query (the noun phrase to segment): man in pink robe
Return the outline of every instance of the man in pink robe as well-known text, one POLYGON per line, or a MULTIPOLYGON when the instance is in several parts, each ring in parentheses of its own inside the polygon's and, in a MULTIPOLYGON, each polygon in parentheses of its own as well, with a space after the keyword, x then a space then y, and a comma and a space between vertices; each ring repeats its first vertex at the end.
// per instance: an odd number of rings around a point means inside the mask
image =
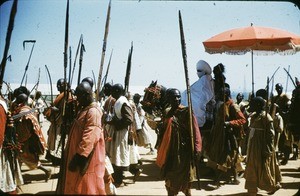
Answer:
POLYGON ((78 85, 75 92, 79 103, 80 110, 71 128, 68 141, 64 155, 64 170, 62 178, 62 194, 102 195, 105 195, 104 175, 105 171, 105 147, 104 136, 101 121, 102 113, 101 109, 96 102, 93 101, 92 87, 87 82, 83 82, 78 85))

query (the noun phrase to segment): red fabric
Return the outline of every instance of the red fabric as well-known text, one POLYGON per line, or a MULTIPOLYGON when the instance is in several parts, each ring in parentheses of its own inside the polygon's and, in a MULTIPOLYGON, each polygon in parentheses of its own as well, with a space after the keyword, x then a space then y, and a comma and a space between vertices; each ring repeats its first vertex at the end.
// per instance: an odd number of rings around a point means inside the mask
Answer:
POLYGON ((7 121, 6 113, 2 105, 0 103, 0 147, 1 149, 3 144, 5 132, 6 126, 6 119, 7 121))
POLYGON ((195 152, 201 152, 202 150, 202 139, 201 134, 197 121, 196 117, 193 114, 193 122, 194 138, 194 142, 195 152))
POLYGON ((157 155, 156 164, 161 168, 164 164, 166 160, 167 153, 169 149, 170 142, 172 129, 172 118, 168 118, 170 119, 167 119, 167 127, 165 132, 160 146, 157 152, 157 155))
POLYGON ((68 194, 75 195, 73 194, 90 195, 105 195, 104 177, 105 169, 105 145, 103 131, 102 127, 101 122, 102 113, 100 108, 95 102, 93 104, 82 110, 74 121, 70 133, 68 141, 66 148, 65 164, 63 180, 62 186, 63 190, 63 194, 68 194), (94 148, 94 150, 91 159, 85 174, 83 175, 80 174, 79 170, 72 172, 68 170, 68 166, 71 160, 76 153, 82 156, 88 157, 94 148))
MULTIPOLYGON (((246 119, 242 112, 240 110, 238 111, 234 111, 235 119, 231 119, 229 122, 231 126, 232 125, 234 127, 238 127, 246 123, 246 119)), ((232 104, 234 104, 233 100, 231 99, 227 101, 226 104, 226 105, 229 109, 231 105, 232 107, 232 104)))

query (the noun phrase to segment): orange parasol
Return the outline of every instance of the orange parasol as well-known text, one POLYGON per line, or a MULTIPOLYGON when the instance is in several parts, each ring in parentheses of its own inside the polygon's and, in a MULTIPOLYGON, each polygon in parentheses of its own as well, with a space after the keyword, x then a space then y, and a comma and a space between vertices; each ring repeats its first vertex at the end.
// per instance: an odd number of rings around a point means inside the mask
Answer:
POLYGON ((258 54, 262 54, 266 55, 278 53, 281 54, 294 54, 300 51, 300 36, 283 30, 266 27, 252 26, 252 23, 250 27, 238 28, 230 30, 224 32, 214 36, 203 42, 204 48, 205 46, 205 51, 211 54, 219 53, 234 54, 238 55, 248 53, 246 52, 251 52, 252 56, 252 93, 254 93, 254 89, 253 58, 253 53, 258 54))

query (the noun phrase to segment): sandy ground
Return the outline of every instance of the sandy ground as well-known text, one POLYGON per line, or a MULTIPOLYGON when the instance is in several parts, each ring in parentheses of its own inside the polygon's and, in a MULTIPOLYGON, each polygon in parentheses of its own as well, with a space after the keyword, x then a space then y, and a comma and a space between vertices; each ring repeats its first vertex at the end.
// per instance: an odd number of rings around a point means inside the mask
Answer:
MULTIPOLYGON (((133 177, 129 172, 125 172, 125 181, 126 186, 117 188, 117 195, 167 195, 164 185, 164 182, 159 177, 160 170, 155 164, 156 155, 147 155, 150 149, 143 148, 139 148, 143 163, 141 166, 143 172, 134 184, 133 177)), ((38 169, 30 170, 24 165, 22 167, 22 171, 25 183, 25 184, 21 186, 21 194, 55 194, 55 191, 57 183, 57 178, 59 170, 59 167, 54 167, 42 157, 41 158, 42 163, 48 168, 52 168, 52 178, 47 182, 45 182, 45 176, 44 172, 38 169)), ((192 195, 247 195, 245 188, 244 190, 245 179, 241 177, 239 185, 223 184, 218 189, 214 189, 209 185, 212 183, 212 179, 209 174, 210 170, 204 165, 200 167, 200 186, 201 190, 198 190, 198 181, 193 182, 192 195)), ((281 184, 282 188, 275 193, 276 196, 290 196, 295 195, 300 188, 300 159, 296 160, 290 160, 286 166, 280 166, 283 179, 281 184)), ((47 137, 46 133, 49 125, 49 122, 44 122, 42 128, 46 138, 47 137)), ((268 195, 265 191, 259 190, 258 195, 268 195)), ((152 133, 154 144, 156 137, 154 131, 152 133)), ((179 195, 183 195, 181 192, 179 195)))

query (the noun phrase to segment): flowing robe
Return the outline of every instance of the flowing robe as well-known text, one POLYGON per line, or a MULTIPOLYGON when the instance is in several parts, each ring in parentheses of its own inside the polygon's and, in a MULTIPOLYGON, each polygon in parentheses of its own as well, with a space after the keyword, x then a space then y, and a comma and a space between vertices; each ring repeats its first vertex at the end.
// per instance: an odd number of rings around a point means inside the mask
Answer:
POLYGON ((7 121, 7 113, 8 109, 6 103, 0 97, 0 190, 4 192, 5 193, 11 192, 16 190, 17 185, 21 185, 24 184, 20 166, 17 162, 17 156, 11 157, 8 152, 5 152, 4 145, 3 143, 5 139, 5 132, 8 131, 13 131, 11 130, 7 130, 10 128, 6 127, 7 121))
POLYGON ((226 172, 228 168, 231 168, 235 164, 234 157, 237 151, 237 143, 236 138, 229 138, 230 133, 224 128, 224 122, 228 120, 233 129, 233 133, 239 132, 242 125, 246 123, 246 120, 243 114, 240 110, 237 104, 236 104, 230 99, 229 101, 225 102, 225 106, 221 101, 217 106, 215 122, 211 131, 211 140, 209 143, 208 155, 209 159, 208 162, 208 166, 215 168, 217 167, 222 170, 226 172))
POLYGON ((111 161, 113 165, 121 167, 128 167, 130 164, 130 154, 128 142, 128 137, 130 126, 133 122, 133 113, 129 103, 126 97, 122 96, 115 102, 114 107, 114 116, 112 121, 115 128, 115 129, 112 141, 112 145, 110 151, 111 161))
MULTIPOLYGON (((192 154, 191 133, 190 134, 188 108, 181 105, 177 110, 173 116, 165 119, 164 124, 164 131, 162 143, 158 149, 157 158, 156 164, 161 168, 161 174, 166 183, 166 185, 176 192, 182 191, 189 188, 190 184, 195 178, 195 167, 191 165, 194 154, 192 154)), ((200 131, 195 116, 193 116, 193 128, 194 152, 201 152, 202 148, 202 143, 200 131)))
POLYGON ((276 185, 281 181, 281 175, 279 167, 277 161, 275 157, 274 140, 274 136, 273 121, 269 113, 266 117, 265 112, 263 112, 257 116, 253 115, 250 122, 250 131, 248 140, 247 159, 245 172, 244 176, 246 180, 245 185, 245 189, 255 189, 259 188, 270 192, 274 190, 276 185))
MULTIPOLYGON (((199 127, 203 127, 206 121, 206 106, 214 97, 213 81, 211 75, 204 75, 191 85, 191 99, 192 103, 193 111, 198 123, 199 127)), ((186 89, 182 94, 181 100, 181 104, 185 106, 188 106, 187 92, 186 93, 186 89)))
POLYGON ((101 125, 101 121, 102 113, 100 107, 96 103, 92 103, 91 105, 81 110, 74 121, 71 128, 69 137, 65 151, 64 166, 65 171, 63 176, 62 185, 63 194, 80 194, 87 195, 92 194, 101 195, 105 195, 104 177, 105 169, 105 146, 103 130, 101 125), (89 157, 90 162, 85 173, 82 176, 79 171, 72 172, 68 170, 69 164, 73 157, 76 153, 80 155, 85 157, 89 157))
MULTIPOLYGON (((31 113, 29 113, 22 117, 20 121, 18 120, 15 121, 17 134, 18 134, 18 140, 21 144, 22 148, 21 150, 22 150, 19 154, 19 159, 27 165, 30 169, 34 169, 36 168, 41 164, 39 160, 39 155, 42 155, 47 147, 46 141, 43 134, 37 118, 35 114, 31 113)), ((28 106, 22 106, 20 109, 19 113, 27 112, 28 111, 32 109, 28 106)))

